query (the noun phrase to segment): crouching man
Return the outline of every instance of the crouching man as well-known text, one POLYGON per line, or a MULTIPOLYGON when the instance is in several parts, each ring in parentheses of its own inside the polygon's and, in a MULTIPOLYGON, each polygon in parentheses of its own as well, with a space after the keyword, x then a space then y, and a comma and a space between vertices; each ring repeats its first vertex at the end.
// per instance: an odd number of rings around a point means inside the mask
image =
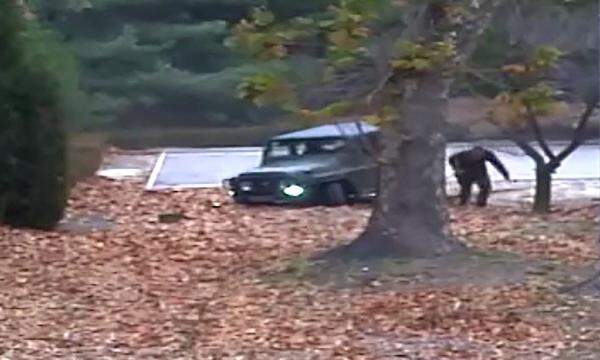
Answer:
POLYGON ((460 186, 460 204, 465 205, 470 200, 472 187, 473 183, 477 184, 479 191, 477 198, 477 205, 482 207, 486 206, 491 190, 491 182, 485 164, 486 161, 490 162, 503 176, 507 181, 511 180, 507 170, 494 153, 479 146, 472 149, 460 152, 453 155, 449 158, 449 162, 454 171, 454 173, 460 186))

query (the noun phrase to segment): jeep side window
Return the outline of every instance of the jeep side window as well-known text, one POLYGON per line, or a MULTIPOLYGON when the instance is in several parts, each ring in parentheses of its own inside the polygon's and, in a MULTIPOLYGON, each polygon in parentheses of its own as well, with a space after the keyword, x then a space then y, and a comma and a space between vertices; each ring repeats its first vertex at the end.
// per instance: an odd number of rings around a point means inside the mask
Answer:
POLYGON ((342 139, 320 140, 318 140, 273 142, 268 144, 265 153, 267 159, 271 159, 289 157, 301 157, 316 154, 324 154, 337 152, 345 146, 346 146, 346 141, 342 139))
POLYGON ((323 142, 320 146, 320 150, 326 152, 333 152, 345 146, 345 141, 343 140, 333 140, 331 141, 323 142))
POLYGON ((272 158, 287 157, 292 155, 290 147, 286 144, 281 144, 277 142, 274 142, 268 145, 267 158, 272 158))
POLYGON ((294 149, 295 155, 300 156, 304 155, 309 149, 306 143, 304 142, 300 142, 295 144, 294 145, 294 149))

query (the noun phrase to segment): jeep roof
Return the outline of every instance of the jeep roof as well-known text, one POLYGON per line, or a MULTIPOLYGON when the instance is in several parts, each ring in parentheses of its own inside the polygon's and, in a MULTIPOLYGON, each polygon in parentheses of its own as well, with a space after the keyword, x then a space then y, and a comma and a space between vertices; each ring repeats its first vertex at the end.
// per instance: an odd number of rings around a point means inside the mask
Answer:
POLYGON ((355 137, 364 134, 378 133, 379 129, 359 119, 344 119, 344 121, 336 124, 329 124, 315 127, 293 132, 287 133, 273 137, 269 140, 275 141, 284 140, 307 139, 332 138, 347 137, 355 137), (360 122, 360 130, 357 124, 357 122, 360 122))

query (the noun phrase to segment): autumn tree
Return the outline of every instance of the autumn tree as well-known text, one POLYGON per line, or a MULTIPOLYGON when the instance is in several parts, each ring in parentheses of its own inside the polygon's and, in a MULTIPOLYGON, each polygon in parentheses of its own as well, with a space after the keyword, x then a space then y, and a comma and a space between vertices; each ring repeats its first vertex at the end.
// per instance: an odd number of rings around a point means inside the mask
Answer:
POLYGON ((479 38, 502 1, 407 1, 341 0, 319 15, 279 21, 269 9, 256 9, 250 19, 242 21, 234 30, 233 44, 263 59, 284 58, 297 55, 298 51, 310 50, 312 54, 322 54, 322 61, 327 64, 323 74, 329 84, 343 81, 367 68, 374 69, 378 76, 361 95, 326 105, 319 109, 305 109, 296 87, 282 74, 259 74, 248 78, 240 86, 240 95, 260 105, 275 102, 305 117, 317 119, 350 112, 361 115, 381 126, 383 141, 379 196, 370 220, 363 234, 347 247, 336 251, 352 256, 431 256, 450 252, 461 247, 446 231, 443 180, 445 142, 442 129, 447 113, 449 89, 457 73, 473 51, 479 38), (326 45, 319 49, 319 39, 326 39, 326 45))
POLYGON ((540 116, 551 115, 566 117, 570 115, 562 109, 564 104, 557 100, 558 89, 550 84, 551 76, 563 54, 557 49, 549 46, 539 46, 525 62, 508 64, 501 69, 505 74, 505 80, 500 86, 505 89, 497 95, 489 119, 493 123, 502 129, 505 134, 518 145, 521 150, 535 162, 536 181, 533 208, 534 212, 547 213, 551 205, 552 175, 561 165, 585 140, 586 128, 598 104, 599 99, 598 80, 598 66, 597 51, 592 54, 575 56, 571 61, 580 68, 580 74, 574 73, 569 74, 567 90, 571 91, 585 105, 575 124, 569 144, 556 153, 548 143, 539 120, 540 116), (532 134, 537 144, 537 148, 527 141, 528 134, 532 134))

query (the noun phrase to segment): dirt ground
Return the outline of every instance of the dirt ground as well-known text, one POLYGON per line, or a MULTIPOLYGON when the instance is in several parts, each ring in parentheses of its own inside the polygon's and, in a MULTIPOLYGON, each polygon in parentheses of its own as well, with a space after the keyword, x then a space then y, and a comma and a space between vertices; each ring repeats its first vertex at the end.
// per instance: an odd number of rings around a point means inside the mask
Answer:
POLYGON ((113 181, 94 177, 73 189, 66 221, 54 233, 0 228, 0 359, 451 359, 595 359, 600 350, 600 298, 562 294, 560 289, 589 275, 597 256, 598 204, 591 201, 558 204, 552 214, 535 217, 522 205, 450 208, 450 225, 453 232, 471 251, 442 259, 410 261, 390 258, 366 263, 319 263, 308 260, 312 255, 350 241, 359 234, 370 214, 367 206, 324 208, 249 207, 233 204, 222 192, 213 190, 145 192, 141 181, 113 181))

